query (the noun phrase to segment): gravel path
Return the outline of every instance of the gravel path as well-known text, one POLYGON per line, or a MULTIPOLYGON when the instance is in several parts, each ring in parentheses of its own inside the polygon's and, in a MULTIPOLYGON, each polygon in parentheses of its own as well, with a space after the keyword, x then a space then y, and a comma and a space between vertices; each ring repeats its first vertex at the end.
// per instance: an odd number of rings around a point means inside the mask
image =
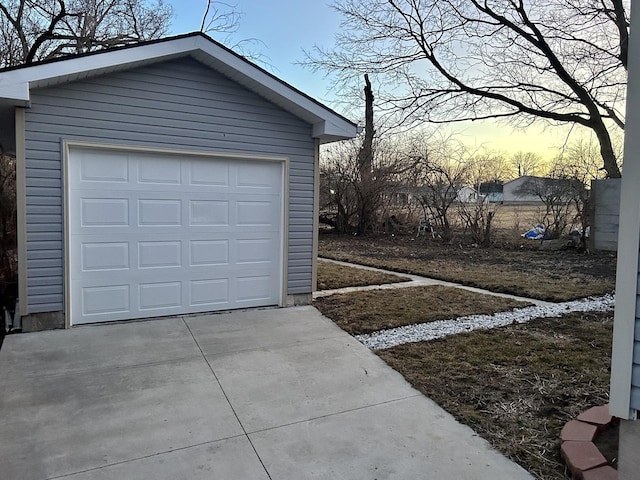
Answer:
POLYGON ((614 309, 614 295, 610 294, 600 297, 591 297, 574 301, 526 307, 498 313, 491 315, 474 315, 439 321, 417 324, 379 331, 371 334, 359 335, 354 337, 372 350, 380 350, 407 343, 431 340, 478 329, 489 329, 504 326, 515 323, 525 323, 535 318, 554 317, 573 312, 609 311, 614 309))

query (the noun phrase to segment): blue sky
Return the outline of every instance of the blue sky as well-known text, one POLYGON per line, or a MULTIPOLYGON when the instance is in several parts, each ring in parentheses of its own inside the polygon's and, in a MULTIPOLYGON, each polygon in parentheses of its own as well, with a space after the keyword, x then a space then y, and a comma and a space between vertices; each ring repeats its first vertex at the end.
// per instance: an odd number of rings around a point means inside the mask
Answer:
MULTIPOLYGON (((333 0, 231 0, 242 13, 237 32, 230 39, 226 39, 224 34, 210 34, 217 40, 227 44, 251 38, 260 40, 251 47, 264 57, 268 64, 263 66, 291 85, 319 100, 355 121, 359 120, 358 113, 345 113, 330 91, 331 81, 321 73, 313 73, 307 68, 296 64, 304 59, 303 50, 309 50, 315 45, 329 48, 333 46, 335 34, 340 30, 341 16, 330 6, 333 0)), ((482 146, 511 153, 521 150, 536 152, 550 159, 564 141, 567 130, 563 128, 548 128, 544 130, 542 125, 533 125, 526 133, 506 125, 485 121, 455 124, 448 129, 460 134, 460 139, 474 149, 482 146)), ((172 23, 171 34, 180 34, 199 30, 207 0, 165 0, 173 6, 175 17, 172 23)))
MULTIPOLYGON (((324 1, 289 0, 232 0, 243 13, 238 30, 232 37, 233 42, 249 39, 258 39, 250 47, 265 57, 266 64, 261 64, 278 77, 317 99, 329 103, 333 98, 328 91, 331 82, 321 73, 314 74, 308 69, 296 64, 304 59, 303 49, 308 51, 316 44, 328 47, 333 46, 334 36, 339 27, 341 17, 324 1)), ((171 34, 179 34, 199 30, 202 17, 206 7, 206 0, 171 0, 174 9, 175 17, 172 23, 171 34)), ((214 38, 225 43, 225 34, 211 33, 214 38)))

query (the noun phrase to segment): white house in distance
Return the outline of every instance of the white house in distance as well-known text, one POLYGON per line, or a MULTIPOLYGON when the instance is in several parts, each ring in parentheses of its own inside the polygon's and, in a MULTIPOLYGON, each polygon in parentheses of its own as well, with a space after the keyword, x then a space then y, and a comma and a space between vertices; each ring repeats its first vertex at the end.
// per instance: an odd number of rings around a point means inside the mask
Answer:
POLYGON ((456 202, 463 203, 476 203, 479 198, 478 192, 473 187, 467 186, 463 186, 456 191, 456 202))
POLYGON ((640 37, 637 30, 633 30, 633 25, 640 26, 640 10, 632 7, 631 14, 632 31, 629 42, 629 56, 624 161, 620 209, 618 245, 615 313, 611 373, 610 396, 610 414, 621 418, 620 432, 618 474, 619 480, 634 480, 640 478, 640 423, 637 418, 640 407, 640 298, 639 281, 640 269, 639 265, 640 235, 640 198, 637 187, 640 183, 640 109, 637 108, 640 103, 640 37))
POLYGON ((280 306, 310 302, 316 277, 319 155, 319 144, 355 137, 357 129, 355 124, 205 35, 197 33, 0 70, 0 141, 5 152, 15 152, 17 169, 19 297, 23 331, 66 327, 79 324, 271 305, 280 306))

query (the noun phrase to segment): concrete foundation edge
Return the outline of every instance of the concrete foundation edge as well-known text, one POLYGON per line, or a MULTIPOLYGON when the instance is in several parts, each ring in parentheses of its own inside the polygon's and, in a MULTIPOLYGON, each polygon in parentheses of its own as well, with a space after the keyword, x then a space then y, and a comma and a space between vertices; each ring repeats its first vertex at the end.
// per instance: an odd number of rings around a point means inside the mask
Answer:
POLYGON ((29 314, 21 317, 21 324, 22 332, 33 332, 46 330, 61 329, 65 328, 65 323, 64 312, 61 311, 57 312, 50 312, 29 314))
POLYGON ((310 305, 312 302, 312 293, 306 293, 302 294, 293 294, 287 295, 286 302, 287 307, 297 306, 301 306, 310 305))
MULTIPOLYGON (((32 332, 57 329, 64 329, 65 325, 64 312, 55 312, 35 313, 21 317, 22 327, 22 332, 32 332)), ((306 293, 304 294, 297 294, 287 295, 286 303, 286 307, 311 305, 312 301, 312 293, 306 293)))

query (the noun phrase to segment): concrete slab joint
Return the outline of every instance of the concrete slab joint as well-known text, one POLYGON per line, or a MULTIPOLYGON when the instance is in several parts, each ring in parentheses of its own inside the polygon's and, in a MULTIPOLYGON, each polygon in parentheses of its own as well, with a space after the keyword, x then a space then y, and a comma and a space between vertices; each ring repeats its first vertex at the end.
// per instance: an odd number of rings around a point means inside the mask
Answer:
POLYGON ((530 474, 495 450, 472 431, 413 388, 388 365, 311 306, 287 308, 242 310, 212 315, 186 316, 8 336, 0 349, 0 451, 2 480, 141 478, 207 480, 215 477, 227 480, 420 478, 451 479, 532 480, 530 474))

